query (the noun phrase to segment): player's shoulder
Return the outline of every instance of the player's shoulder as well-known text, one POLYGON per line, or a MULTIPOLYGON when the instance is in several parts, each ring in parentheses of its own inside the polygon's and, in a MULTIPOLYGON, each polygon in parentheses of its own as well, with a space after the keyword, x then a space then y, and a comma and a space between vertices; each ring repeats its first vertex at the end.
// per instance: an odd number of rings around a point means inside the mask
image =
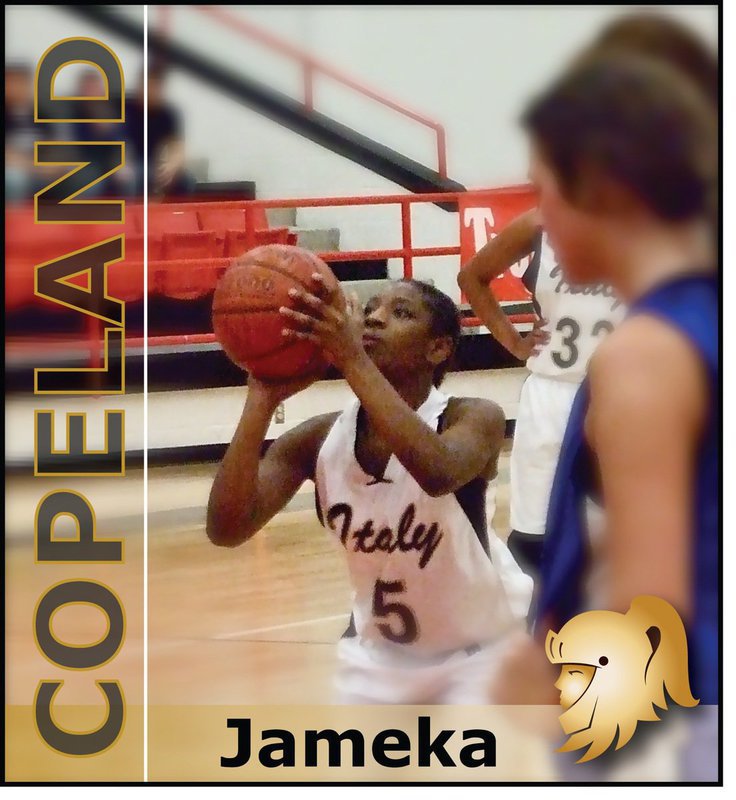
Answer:
POLYGON ((301 423, 292 430, 293 437, 302 443, 307 444, 311 442, 320 442, 327 436, 340 414, 340 412, 329 412, 311 418, 301 423))
POLYGON ((305 476, 312 478, 315 473, 318 455, 332 427, 339 416, 339 411, 316 416, 304 421, 291 430, 280 436, 272 445, 274 457, 282 458, 299 467, 305 476))
POLYGON ((640 313, 628 318, 606 337, 597 349, 591 360, 589 371, 592 380, 624 378, 635 373, 652 376, 663 371, 697 363, 698 358, 694 346, 682 332, 671 324, 655 315, 640 313))
POLYGON ((500 429, 505 431, 505 415, 501 406, 493 401, 484 398, 466 397, 458 397, 452 396, 448 400, 445 416, 446 425, 453 425, 463 422, 482 424, 491 432, 495 432, 500 429))
POLYGON ((702 362, 692 344, 683 333, 663 320, 650 315, 641 314, 629 318, 604 341, 593 356, 589 367, 591 403, 607 415, 624 419, 630 427, 636 419, 653 423, 667 410, 681 408, 697 416, 701 414, 707 390, 706 380, 702 362))
POLYGON ((309 418, 280 436, 273 445, 280 450, 303 456, 309 461, 313 460, 339 415, 339 412, 332 412, 309 418))
POLYGON ((543 233, 542 222, 541 217, 537 208, 532 208, 522 213, 511 221, 501 232, 498 236, 502 235, 509 239, 517 239, 528 244, 530 248, 535 246, 540 240, 543 233))

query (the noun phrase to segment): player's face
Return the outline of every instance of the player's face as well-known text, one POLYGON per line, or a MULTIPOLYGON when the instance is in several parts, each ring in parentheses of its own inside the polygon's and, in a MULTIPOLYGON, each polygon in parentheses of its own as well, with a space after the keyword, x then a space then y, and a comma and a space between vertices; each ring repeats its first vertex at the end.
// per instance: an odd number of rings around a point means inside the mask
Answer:
POLYGON ((396 283, 369 301, 365 306, 363 342, 366 351, 379 368, 386 373, 399 376, 407 371, 425 370, 433 367, 427 355, 433 340, 431 325, 431 315, 419 292, 409 284, 396 283))
POLYGON ((24 73, 19 71, 10 71, 5 73, 5 95, 6 103, 10 106, 22 106, 28 104, 32 101, 32 85, 30 77, 24 73))
POLYGON ((567 281, 574 284, 595 283, 603 279, 605 259, 600 257, 605 251, 599 216, 575 206, 563 195, 556 175, 538 152, 533 152, 529 174, 538 194, 538 206, 543 226, 567 281))
POLYGON ((161 78, 157 75, 149 75, 147 80, 148 104, 151 107, 155 107, 161 104, 163 96, 163 83, 161 78))

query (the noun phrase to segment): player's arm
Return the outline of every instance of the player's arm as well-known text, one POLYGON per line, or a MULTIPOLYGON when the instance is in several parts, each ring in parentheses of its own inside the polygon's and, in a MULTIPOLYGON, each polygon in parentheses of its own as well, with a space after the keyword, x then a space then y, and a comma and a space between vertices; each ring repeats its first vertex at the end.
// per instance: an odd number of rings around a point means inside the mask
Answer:
POLYGON ((173 108, 168 108, 170 129, 163 144, 157 169, 157 178, 160 184, 164 188, 168 187, 185 166, 185 148, 181 118, 178 112, 173 108))
POLYGON ((495 473, 495 466, 505 433, 505 417, 501 408, 492 402, 478 399, 462 399, 448 409, 444 430, 440 434, 424 422, 396 391, 367 355, 344 366, 344 374, 383 440, 425 492, 431 496, 450 494, 480 475, 488 477, 495 473))
POLYGON ((501 307, 490 288, 490 281, 499 276, 515 263, 532 252, 540 227, 536 210, 530 210, 515 219, 481 249, 458 273, 458 284, 465 294, 474 312, 496 339, 510 352, 522 361, 532 355, 535 345, 543 343, 546 336, 540 329, 545 321, 538 321, 532 334, 522 337, 501 307))
POLYGON ((236 432, 219 468, 211 489, 207 512, 207 536, 217 546, 234 547, 244 542, 259 530, 289 502, 304 481, 313 476, 317 453, 335 418, 335 414, 322 415, 309 420, 278 438, 261 458, 261 450, 272 416, 282 397, 270 387, 251 379, 243 413, 236 432))
POLYGON ((486 475, 490 460, 496 458, 505 432, 505 420, 502 410, 496 404, 482 400, 469 400, 451 409, 445 430, 441 434, 425 423, 400 395, 369 357, 362 345, 362 313, 344 302, 316 275, 313 279, 322 286, 316 290, 321 296, 299 291, 292 297, 303 311, 283 307, 280 312, 291 321, 292 328, 284 330, 284 336, 311 341, 329 351, 336 366, 340 369, 375 426, 379 435, 425 492, 433 497, 453 492, 478 475, 486 475))
POLYGON ((598 350, 590 366, 591 400, 585 431, 598 459, 606 513, 606 556, 610 571, 609 608, 625 612, 635 596, 649 593, 667 600, 687 619, 692 610, 692 584, 694 497, 694 464, 707 410, 707 386, 700 361, 689 343, 676 331, 655 318, 640 315, 625 325, 598 350))

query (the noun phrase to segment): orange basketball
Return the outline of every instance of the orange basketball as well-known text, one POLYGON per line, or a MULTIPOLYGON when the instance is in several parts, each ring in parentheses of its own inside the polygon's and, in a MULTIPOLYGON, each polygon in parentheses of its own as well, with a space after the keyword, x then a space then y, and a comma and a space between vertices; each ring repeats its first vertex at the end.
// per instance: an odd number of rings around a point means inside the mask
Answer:
POLYGON ((328 286, 337 286, 337 280, 328 266, 312 252, 293 246, 274 244, 255 248, 235 259, 217 285, 213 301, 213 324, 216 337, 231 360, 258 378, 272 380, 294 378, 313 373, 323 368, 326 362, 320 349, 310 342, 286 340, 281 332, 289 323, 279 312, 279 307, 293 305, 288 293, 291 288, 311 289, 311 275, 316 272, 323 276, 328 286))

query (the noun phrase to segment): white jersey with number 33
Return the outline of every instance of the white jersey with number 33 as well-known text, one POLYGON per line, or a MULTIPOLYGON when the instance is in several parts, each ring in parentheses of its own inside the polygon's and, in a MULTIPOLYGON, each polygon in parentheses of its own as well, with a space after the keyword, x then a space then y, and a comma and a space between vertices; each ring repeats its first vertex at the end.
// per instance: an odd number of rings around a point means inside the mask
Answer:
MULTIPOLYGON (((338 417, 319 452, 315 471, 318 508, 323 524, 346 555, 354 597, 352 626, 361 643, 379 650, 434 656, 491 642, 524 618, 531 588, 514 562, 518 575, 501 574, 491 557, 495 543, 489 546, 484 510, 485 482, 477 481, 478 496, 472 506, 484 512, 470 513, 462 491, 434 498, 424 491, 395 456, 391 457, 380 480, 363 472, 355 457, 356 430, 359 405, 357 399, 338 417)), ((435 430, 450 398, 434 389, 416 413, 435 430)))
POLYGON ((571 286, 565 279, 545 233, 541 237, 541 250, 531 262, 524 282, 533 295, 537 313, 547 321, 546 329, 551 335, 549 343, 545 345, 539 354, 528 359, 527 366, 530 372, 579 384, 584 378, 589 360, 600 342, 623 318, 626 309, 615 296, 612 289, 604 285, 582 286, 571 286))

